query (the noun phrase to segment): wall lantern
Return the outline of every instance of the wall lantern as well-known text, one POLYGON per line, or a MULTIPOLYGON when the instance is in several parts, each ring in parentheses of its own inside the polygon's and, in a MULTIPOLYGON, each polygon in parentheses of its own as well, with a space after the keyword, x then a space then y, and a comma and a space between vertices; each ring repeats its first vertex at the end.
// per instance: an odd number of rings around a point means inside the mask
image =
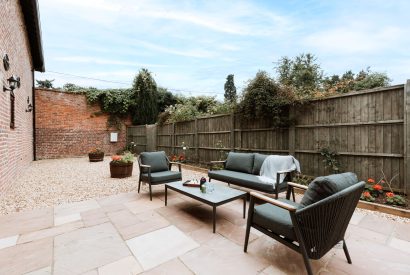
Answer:
POLYGON ((5 84, 3 87, 3 91, 9 91, 13 92, 14 90, 15 89, 20 87, 20 77, 13 75, 11 77, 7 79, 8 84, 9 82, 8 88, 5 84))
POLYGON ((32 112, 33 108, 33 106, 30 102, 30 97, 27 97, 27 103, 28 105, 25 111, 26 112, 32 112))

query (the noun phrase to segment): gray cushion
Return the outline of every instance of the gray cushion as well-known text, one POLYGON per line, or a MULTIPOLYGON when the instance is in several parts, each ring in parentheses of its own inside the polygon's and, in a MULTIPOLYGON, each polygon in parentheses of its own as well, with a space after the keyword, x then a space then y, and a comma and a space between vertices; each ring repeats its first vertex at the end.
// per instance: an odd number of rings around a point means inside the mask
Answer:
POLYGON ((260 170, 262 165, 264 161, 268 156, 269 155, 258 154, 260 153, 255 153, 254 156, 254 162, 253 167, 252 174, 256 175, 260 175, 260 170))
MULTIPOLYGON (((296 240, 296 238, 289 211, 273 205, 268 203, 266 203, 255 207, 254 211, 253 222, 254 223, 277 234, 282 235, 293 240, 296 240)), ((284 199, 279 199, 277 200, 285 202, 298 208, 300 208, 300 204, 284 199)))
POLYGON ((272 184, 265 183, 259 180, 257 176, 255 175, 240 172, 225 170, 216 170, 214 171, 208 171, 208 176, 212 179, 218 180, 232 184, 265 192, 271 193, 275 192, 272 184))
POLYGON ((254 158, 254 154, 250 153, 241 153, 229 152, 225 168, 228 170, 247 173, 251 174, 252 173, 254 158))
MULTIPOLYGON (((151 173, 151 183, 157 183, 173 181, 177 181, 182 179, 182 177, 181 172, 175 171, 163 171, 161 172, 151 173)), ((142 176, 144 178, 148 178, 148 174, 143 173, 142 176)))
POLYGON ((336 174, 322 177, 318 177, 310 183, 308 188, 305 193, 301 201, 301 205, 306 206, 314 203, 330 196, 340 191, 357 183, 358 181, 357 177, 354 173, 348 172, 349 173, 336 174))
POLYGON ((167 163, 166 155, 164 151, 161 151, 157 152, 145 152, 141 153, 141 160, 142 164, 151 166, 151 172, 154 172, 165 171, 169 170, 168 161, 167 163))

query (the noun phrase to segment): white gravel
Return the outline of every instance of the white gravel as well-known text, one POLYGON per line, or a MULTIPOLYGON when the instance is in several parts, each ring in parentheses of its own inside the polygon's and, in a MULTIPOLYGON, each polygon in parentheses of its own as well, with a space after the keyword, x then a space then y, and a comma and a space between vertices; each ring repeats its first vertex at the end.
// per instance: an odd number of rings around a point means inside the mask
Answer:
MULTIPOLYGON (((13 187, 0 197, 0 215, 27 210, 39 208, 43 208, 69 202, 74 202, 126 192, 136 191, 138 186, 138 177, 139 173, 137 163, 134 163, 133 173, 132 177, 121 179, 111 178, 109 168, 110 157, 106 157, 103 162, 90 162, 85 158, 72 158, 48 160, 42 160, 33 162, 27 170, 14 182, 13 187)), ((197 178, 205 174, 185 169, 183 169, 183 178, 197 178)))
MULTIPOLYGON (((82 158, 72 158, 34 161, 30 166, 15 182, 11 189, 0 197, 0 215, 23 211, 32 209, 49 207, 63 203, 80 201, 122 193, 136 191, 138 186, 138 177, 139 173, 137 163, 134 163, 133 177, 121 179, 115 179, 110 177, 109 167, 110 157, 106 157, 103 162, 89 162, 87 157, 82 158)), ((410 219, 403 218, 379 212, 362 209, 355 210, 365 214, 376 215, 384 219, 402 222, 409 223, 410 219)), ((183 167, 183 180, 197 178, 198 179, 207 173, 190 170, 183 167)))

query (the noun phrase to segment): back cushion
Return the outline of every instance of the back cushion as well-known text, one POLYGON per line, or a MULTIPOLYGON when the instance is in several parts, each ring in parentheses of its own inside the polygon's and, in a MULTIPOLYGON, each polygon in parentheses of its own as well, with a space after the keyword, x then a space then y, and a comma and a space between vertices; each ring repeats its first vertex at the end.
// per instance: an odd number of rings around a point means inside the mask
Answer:
POLYGON ((142 164, 151 166, 151 172, 156 172, 165 171, 169 170, 168 163, 166 157, 166 155, 164 151, 161 151, 157 152, 145 152, 141 153, 141 160, 142 164))
POLYGON ((242 172, 251 174, 252 172, 254 160, 254 154, 250 153, 241 153, 229 152, 226 164, 225 169, 233 171, 242 172))
POLYGON ((260 153, 255 153, 254 156, 254 162, 253 167, 252 174, 257 175, 261 174, 260 173, 260 170, 262 165, 264 161, 268 156, 269 155, 258 154, 260 153))
POLYGON ((318 177, 311 182, 302 199, 300 204, 303 206, 306 206, 314 203, 332 195, 340 191, 357 183, 358 181, 356 174, 349 172, 348 173, 336 174, 322 177, 318 177))

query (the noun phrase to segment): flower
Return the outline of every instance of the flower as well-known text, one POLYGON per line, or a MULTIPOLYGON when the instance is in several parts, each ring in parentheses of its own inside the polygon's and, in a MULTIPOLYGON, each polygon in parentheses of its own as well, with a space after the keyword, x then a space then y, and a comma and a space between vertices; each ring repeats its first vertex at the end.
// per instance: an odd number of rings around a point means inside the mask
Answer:
POLYGON ((382 186, 380 184, 376 184, 372 186, 373 189, 378 191, 382 190, 382 186))
POLYGON ((395 196, 396 195, 392 192, 387 192, 386 195, 386 197, 391 198, 395 196))
POLYGON ((385 180, 381 180, 380 183, 383 184, 385 183, 385 180))
POLYGON ((177 160, 177 156, 176 155, 172 155, 170 158, 171 161, 174 162, 177 160))
POLYGON ((89 152, 91 154, 97 154, 102 153, 104 152, 100 149, 95 147, 96 148, 92 148, 89 152))
POLYGON ((113 161, 119 161, 123 158, 119 155, 113 155, 112 158, 113 161))
POLYGON ((375 183, 375 180, 371 178, 368 178, 367 182, 370 183, 375 183))
POLYGON ((184 155, 180 155, 179 157, 179 161, 184 161, 185 160, 185 156, 184 155))
POLYGON ((366 197, 370 197, 370 195, 371 197, 370 192, 366 191, 364 193, 363 191, 363 196, 366 197))

